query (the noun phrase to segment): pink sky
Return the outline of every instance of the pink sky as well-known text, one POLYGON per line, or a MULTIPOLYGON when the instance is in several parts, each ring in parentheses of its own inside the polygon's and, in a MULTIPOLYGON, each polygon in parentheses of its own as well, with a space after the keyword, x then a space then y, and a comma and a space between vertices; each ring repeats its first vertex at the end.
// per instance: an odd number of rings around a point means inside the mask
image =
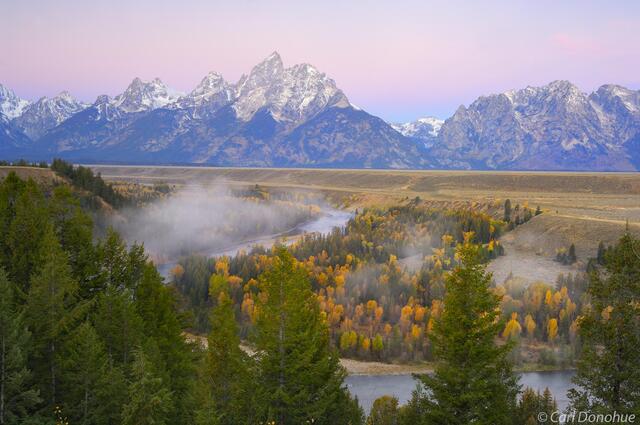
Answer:
POLYGON ((640 1, 553 1, 549 0, 471 1, 281 1, 155 0, 98 2, 83 0, 0 0, 0 81, 24 98, 33 99, 67 90, 82 100, 93 101, 98 94, 118 94, 137 76, 147 80, 158 76, 170 86, 181 91, 190 91, 208 71, 216 70, 232 83, 268 54, 277 49, 287 66, 307 61, 334 78, 353 103, 385 119, 403 121, 427 115, 447 117, 461 104, 467 104, 480 95, 567 79, 588 92, 607 82, 640 89, 640 1))

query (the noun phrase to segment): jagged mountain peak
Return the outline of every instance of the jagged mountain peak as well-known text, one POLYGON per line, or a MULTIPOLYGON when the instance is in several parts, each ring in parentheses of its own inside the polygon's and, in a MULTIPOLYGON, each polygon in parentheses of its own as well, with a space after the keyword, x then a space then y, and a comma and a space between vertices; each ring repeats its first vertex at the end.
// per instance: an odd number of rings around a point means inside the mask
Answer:
POLYGON ((125 112, 139 112, 151 110, 159 108, 174 102, 182 95, 170 89, 157 77, 147 82, 136 76, 123 93, 113 98, 113 106, 125 112))
POLYGON ((28 106, 29 106, 30 102, 24 99, 19 98, 11 89, 0 84, 0 115, 4 116, 9 120, 13 119, 21 115, 28 106))
POLYGON ((15 125, 28 136, 33 140, 38 139, 50 129, 55 127, 70 117, 88 107, 90 105, 77 101, 68 91, 64 91, 51 98, 43 97, 28 106, 19 117, 14 120, 15 125))
POLYGON ((332 106, 345 107, 349 106, 349 101, 342 91, 338 89, 334 81, 312 65, 305 63, 294 65, 288 68, 284 68, 280 55, 275 52, 254 67, 248 76, 243 76, 236 86, 237 98, 233 105, 235 112, 242 121, 249 121, 259 109, 264 108, 268 109, 273 118, 288 125, 298 124, 325 109, 332 106))
POLYGON ((395 130, 408 137, 414 137, 422 139, 427 138, 436 138, 444 121, 444 120, 434 117, 422 117, 414 121, 405 123, 393 123, 391 125, 395 130))
POLYGON ((226 82, 220 73, 211 71, 201 81, 184 99, 189 98, 193 105, 197 105, 214 101, 221 104, 231 101, 235 95, 233 86, 226 82))

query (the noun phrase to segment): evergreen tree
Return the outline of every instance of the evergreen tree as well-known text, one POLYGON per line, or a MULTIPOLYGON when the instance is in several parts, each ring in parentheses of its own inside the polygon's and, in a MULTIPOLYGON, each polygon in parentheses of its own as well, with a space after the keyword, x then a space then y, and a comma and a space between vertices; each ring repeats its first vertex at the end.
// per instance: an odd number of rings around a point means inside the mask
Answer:
POLYGON ((11 257, 11 253, 8 236, 11 223, 15 216, 15 209, 18 196, 22 193, 24 186, 24 182, 17 176, 15 172, 10 172, 4 179, 0 181, 0 265, 4 266, 7 271, 12 270, 12 266, 10 261, 11 257))
POLYGON ((173 395, 167 382, 162 379, 158 366, 154 364, 146 350, 140 349, 134 353, 133 370, 133 379, 129 387, 129 401, 124 407, 122 425, 161 425, 175 423, 170 420, 173 407, 173 395))
POLYGON ((557 405, 551 394, 550 390, 547 387, 542 395, 530 388, 526 388, 522 393, 518 406, 516 420, 516 424, 535 425, 542 425, 547 423, 551 417, 552 413, 557 411, 557 405), (540 412, 544 412, 547 419, 543 422, 538 420, 540 412))
POLYGON ((586 410, 596 413, 640 413, 640 349, 640 285, 640 242, 627 232, 620 240, 616 246, 605 255, 605 272, 595 270, 591 275, 590 283, 587 291, 591 298, 591 308, 579 322, 579 333, 582 343, 582 350, 574 380, 577 387, 569 392, 572 405, 576 410, 586 410))
POLYGON ((137 312, 132 293, 130 290, 119 291, 112 287, 109 287, 97 297, 97 304, 93 318, 94 327, 104 342, 108 358, 113 362, 128 367, 132 358, 132 351, 142 343, 144 336, 142 320, 137 312))
POLYGON ((181 318, 177 312, 177 303, 173 288, 164 285, 162 278, 152 263, 148 263, 143 266, 142 276, 135 289, 135 303, 137 311, 144 324, 144 333, 156 346, 167 377, 167 384, 173 395, 173 409, 171 413, 171 423, 192 423, 195 410, 194 387, 196 375, 195 367, 196 359, 192 345, 187 342, 183 334, 184 325, 181 318))
POLYGON ((574 264, 577 260, 575 244, 572 243, 570 246, 568 253, 567 260, 569 264, 574 264))
POLYGON ((458 251, 460 263, 447 277, 444 313, 435 321, 432 336, 435 357, 439 362, 433 375, 422 375, 418 378, 427 391, 417 394, 421 399, 416 403, 423 413, 422 423, 443 425, 472 423, 492 425, 509 424, 514 411, 518 390, 517 379, 508 360, 513 344, 496 345, 495 341, 503 326, 498 319, 500 297, 494 294, 490 288, 492 277, 478 261, 478 247, 466 242, 458 251))
POLYGON ((77 283, 72 279, 70 267, 67 260, 67 256, 56 239, 52 226, 47 226, 41 244, 40 257, 41 267, 32 277, 27 304, 27 322, 34 335, 33 369, 39 382, 43 397, 48 407, 53 408, 58 400, 60 373, 60 351, 65 337, 78 319, 84 312, 84 307, 77 304, 77 283))
POLYGON ((9 227, 7 238, 8 258, 7 271, 14 284, 24 292, 28 292, 30 279, 39 259, 40 245, 43 238, 43 232, 48 226, 48 220, 44 196, 34 181, 28 180, 16 200, 15 207, 15 216, 9 227))
POLYGON ((98 273, 98 263, 93 242, 93 223, 90 217, 81 209, 79 201, 74 197, 69 187, 65 186, 58 186, 54 190, 48 206, 50 216, 61 244, 68 255, 74 279, 79 283, 81 294, 84 298, 88 298, 95 294, 89 293, 92 283, 98 273))
POLYGON ((32 381, 32 374, 27 365, 27 356, 29 349, 31 336, 24 323, 23 316, 16 307, 14 286, 8 281, 5 271, 0 267, 0 425, 7 425, 20 423, 21 419, 31 416, 35 406, 41 401, 38 392, 32 381))
POLYGON ((259 373, 258 382, 259 391, 258 410, 263 421, 273 420, 279 425, 300 424, 310 421, 317 424, 350 423, 363 415, 353 403, 344 386, 345 371, 341 368, 337 354, 329 345, 328 329, 320 314, 318 303, 312 292, 305 270, 300 267, 285 248, 279 248, 272 267, 261 276, 262 301, 259 306, 256 343, 257 348, 259 373))
POLYGON ((600 241, 598 245, 597 254, 596 258, 597 264, 603 266, 605 263, 605 257, 606 249, 604 243, 605 242, 600 241))
MULTIPOLYGON (((256 423, 251 418, 253 411, 251 403, 251 392, 248 385, 249 375, 248 365, 249 361, 248 356, 241 350, 237 324, 235 320, 233 302, 224 290, 217 295, 217 304, 212 310, 210 320, 212 330, 208 337, 208 346, 201 381, 200 407, 196 420, 198 424, 238 425, 256 423)), ((211 298, 216 298, 214 291, 211 298)))
POLYGON ((504 221, 507 222, 507 223, 511 221, 511 217, 512 211, 511 203, 510 199, 507 199, 504 204, 504 221))
POLYGON ((109 400, 103 400, 99 397, 101 387, 112 385, 105 380, 108 369, 107 357, 101 340, 90 323, 86 322, 79 326, 67 340, 64 347, 64 356, 62 362, 63 371, 61 380, 64 391, 64 404, 68 407, 67 411, 72 412, 70 419, 75 423, 85 425, 100 423, 107 423, 103 418, 99 417, 100 407, 109 400))

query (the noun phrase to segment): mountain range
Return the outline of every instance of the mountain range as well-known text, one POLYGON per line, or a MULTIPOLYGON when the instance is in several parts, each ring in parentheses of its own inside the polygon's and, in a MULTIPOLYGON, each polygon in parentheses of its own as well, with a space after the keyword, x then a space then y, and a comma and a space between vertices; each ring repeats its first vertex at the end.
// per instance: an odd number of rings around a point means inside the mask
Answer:
POLYGON ((447 120, 428 117, 409 123, 389 123, 354 106, 331 78, 307 63, 285 68, 279 54, 274 52, 234 84, 212 71, 189 93, 175 92, 158 79, 146 82, 136 77, 124 92, 114 97, 100 95, 92 105, 79 102, 66 92, 31 103, 20 98, 0 84, 0 159, 23 158, 37 160, 59 157, 74 161, 149 164, 202 164, 222 166, 459 169, 572 170, 627 171, 640 169, 640 92, 614 85, 604 85, 591 94, 584 93, 568 81, 556 81, 542 87, 533 87, 480 97, 467 107, 462 106, 447 120))

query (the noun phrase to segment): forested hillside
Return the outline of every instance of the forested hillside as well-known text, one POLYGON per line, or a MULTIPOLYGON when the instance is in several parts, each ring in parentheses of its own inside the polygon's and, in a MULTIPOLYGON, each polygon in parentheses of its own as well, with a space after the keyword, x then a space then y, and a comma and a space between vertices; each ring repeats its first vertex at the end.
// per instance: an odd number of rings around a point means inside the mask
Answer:
MULTIPOLYGON (((191 324, 178 311, 175 289, 165 284, 140 245, 127 246, 117 233, 110 231, 104 239, 94 240, 92 220, 68 186, 44 187, 11 173, 0 183, 0 368, 0 424, 187 424, 196 423, 253 424, 275 419, 280 423, 300 423, 314 419, 316 423, 336 423, 336 418, 355 424, 361 423, 362 412, 343 387, 344 373, 328 343, 326 328, 310 288, 291 258, 284 251, 271 272, 264 277, 265 286, 280 284, 277 276, 290 274, 286 297, 294 297, 308 307, 292 315, 294 329, 283 342, 274 335, 265 316, 265 326, 257 326, 261 355, 251 359, 240 352, 236 343, 234 318, 225 313, 228 305, 220 294, 211 317, 214 325, 227 321, 214 329, 212 339, 222 345, 211 344, 208 352, 198 345, 186 341, 183 330, 191 324), (235 389, 235 401, 245 398, 246 406, 230 405, 217 398, 218 390, 232 381, 235 389), (231 377, 222 384, 217 370, 228 367, 231 356, 239 369, 230 369, 231 377), (286 352, 285 358, 280 355, 282 344, 298 347, 302 339, 305 353, 286 352), (278 375, 287 373, 287 388, 276 391, 278 375), (317 324, 310 330, 299 325, 313 320, 317 324)), ((278 316, 282 305, 271 298, 265 303, 272 315, 278 316)), ((222 295, 227 289, 222 285, 217 288, 222 295)))

